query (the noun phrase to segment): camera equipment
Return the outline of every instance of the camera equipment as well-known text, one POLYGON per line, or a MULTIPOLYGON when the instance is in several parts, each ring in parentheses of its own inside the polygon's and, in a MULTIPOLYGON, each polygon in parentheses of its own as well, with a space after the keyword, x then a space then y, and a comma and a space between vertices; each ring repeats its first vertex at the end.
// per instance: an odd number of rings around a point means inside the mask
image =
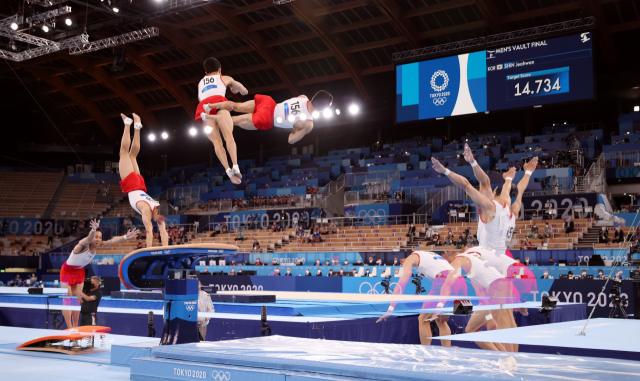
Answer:
POLYGON ((468 300, 455 300, 454 303, 453 315, 471 315, 473 311, 473 307, 472 303, 468 300))
POLYGON ((37 288, 38 287, 34 288, 29 288, 28 290, 28 294, 43 294, 43 289, 41 288, 37 288))
POLYGON ((153 311, 150 311, 148 314, 148 326, 149 330, 148 337, 155 337, 156 333, 156 332, 153 326, 154 324, 154 316, 153 311))
POLYGON ((46 297, 46 311, 45 309, 46 317, 46 328, 49 329, 49 315, 53 316, 53 323, 52 321, 53 327, 51 327, 55 330, 59 329, 59 328, 65 320, 59 322, 58 317, 58 316, 62 315, 62 311, 60 310, 50 310, 49 306, 50 298, 58 298, 58 295, 50 295, 46 297))
POLYGON ((422 294, 423 293, 427 291, 422 286, 421 282, 422 282, 421 278, 423 278, 418 274, 414 275, 412 275, 412 281, 411 281, 416 287, 416 295, 422 294))
POLYGON ((271 336, 272 332, 271 328, 267 325, 267 307, 262 305, 261 310, 261 321, 262 325, 261 332, 261 336, 266 336, 267 331, 269 336, 271 336))
MULTIPOLYGON (((550 322, 550 312, 554 310, 556 308, 557 302, 557 298, 553 296, 543 296, 542 299, 542 307, 539 309, 538 314, 543 313, 545 316, 547 320, 547 324, 551 323, 550 322)), ((541 319, 540 319, 538 315, 538 319, 544 324, 541 319)))
POLYGON ((389 289, 391 281, 390 283, 391 276, 386 276, 381 282, 381 284, 384 288, 383 294, 389 294, 391 293, 389 289))
POLYGON ((620 318, 621 314, 625 319, 629 318, 625 310, 625 306, 629 303, 626 295, 621 295, 620 289, 623 283, 622 279, 618 278, 612 278, 613 285, 610 290, 610 294, 612 297, 612 308, 610 312, 609 318, 620 318))

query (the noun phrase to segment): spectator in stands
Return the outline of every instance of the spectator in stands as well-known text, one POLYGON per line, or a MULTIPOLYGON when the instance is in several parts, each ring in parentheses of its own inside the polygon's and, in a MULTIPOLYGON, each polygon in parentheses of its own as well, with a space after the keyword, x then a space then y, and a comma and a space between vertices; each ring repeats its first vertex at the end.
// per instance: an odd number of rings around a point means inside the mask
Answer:
POLYGON ((237 242, 238 240, 243 241, 244 241, 245 237, 243 232, 242 231, 238 231, 237 236, 237 237, 233 240, 237 242))
POLYGON ((326 259, 325 266, 330 266, 330 262, 331 261, 327 260, 326 259))
POLYGON ((533 247, 531 243, 527 237, 525 236, 521 243, 521 249, 524 250, 529 250, 533 249, 533 247))
POLYGON ((323 241, 323 240, 320 234, 318 229, 315 229, 313 236, 313 242, 318 243, 322 243, 323 241))
POLYGON ((550 275, 549 277, 548 271, 544 271, 543 274, 540 279, 553 279, 550 275))
POLYGON ((555 175, 553 175, 552 178, 552 184, 553 194, 556 195, 558 194, 559 184, 559 182, 555 175))
POLYGON ((260 252, 261 250, 260 243, 254 237, 254 241, 252 247, 254 252, 260 252))
POLYGON ((21 239, 19 235, 18 234, 15 238, 14 243, 16 245, 20 245, 22 244, 21 239))
POLYGON ((629 213, 629 210, 628 210, 626 205, 623 205, 621 208, 620 213, 629 213))
POLYGON ((292 276, 291 271, 288 267, 287 270, 287 271, 285 275, 286 276, 292 276))
POLYGON ((567 234, 571 233, 575 231, 575 225, 571 218, 567 218, 565 221, 564 227, 565 229, 565 233, 567 234))
POLYGON ((207 275, 211 275, 211 274, 207 267, 205 267, 202 273, 202 274, 207 275))
POLYGON ((334 276, 338 276, 342 277, 347 275, 344 273, 344 269, 342 268, 341 267, 339 271, 336 275, 335 273, 334 276))
POLYGON ((143 244, 142 240, 139 240, 137 245, 136 248, 137 249, 139 249, 144 248, 144 244, 143 244))
POLYGON ((278 261, 274 258, 272 261, 271 265, 274 266, 279 266, 278 261))
POLYGON ((369 257, 368 261, 366 265, 373 266, 375 263, 373 257, 369 257))
POLYGON ((382 259, 380 258, 378 258, 376 262, 376 266, 380 266, 384 265, 382 263, 382 259))
POLYGON ((525 257, 525 260, 524 265, 527 266, 532 266, 533 264, 532 262, 531 264, 529 257, 525 257))
POLYGON ((573 273, 572 271, 568 271, 568 275, 567 273, 569 279, 573 279, 574 274, 573 273))
POLYGON ((356 266, 363 266, 362 259, 360 258, 358 258, 357 262, 353 265, 356 266))
POLYGON ((216 223, 215 227, 210 236, 211 237, 215 237, 222 232, 222 228, 220 224, 221 223, 216 223))
POLYGON ((233 266, 237 265, 235 260, 236 259, 232 260, 231 265, 233 266))
POLYGON ((307 268, 305 272, 305 276, 311 276, 310 270, 307 268))
POLYGON ((366 277, 370 277, 370 270, 367 268, 365 271, 365 272, 363 276, 366 277))
POLYGON ((263 266, 265 265, 261 262, 259 257, 257 257, 256 262, 255 261, 254 266, 263 266))
POLYGON ((21 254, 21 250, 20 248, 16 248, 15 252, 14 250, 14 255, 16 256, 20 256, 21 254))
POLYGON ((608 243, 608 238, 604 235, 604 231, 601 230, 600 233, 600 235, 598 239, 598 243, 608 243))
POLYGON ((321 266, 321 262, 320 259, 317 259, 314 265, 315 266, 321 266))
POLYGON ((329 231, 330 229, 331 234, 336 234, 337 230, 337 228, 334 223, 333 221, 332 221, 329 226, 329 231))
POLYGON ((539 152, 543 150, 541 148, 538 144, 535 149, 535 152, 539 152))
POLYGON ((454 244, 453 240, 453 236, 451 235, 449 235, 445 241, 444 244, 446 246, 453 246, 454 244))
POLYGON ((434 233, 433 229, 427 223, 426 230, 426 239, 427 241, 431 240, 434 233))
POLYGON ((533 239, 538 239, 539 237, 538 231, 539 232, 538 228, 534 222, 531 227, 531 232, 530 230, 529 237, 531 237, 533 239))
POLYGON ((318 269, 316 273, 316 276, 323 276, 322 273, 321 269, 318 269))
POLYGON ((455 212, 455 209, 452 203, 450 203, 448 208, 446 208, 446 212, 450 223, 453 222, 454 218, 452 215, 452 212, 455 212))
POLYGON ((546 222, 545 225, 543 232, 545 240, 546 239, 552 238, 553 230, 549 224, 550 223, 546 222))
POLYGON ((604 279, 604 277, 603 270, 601 269, 598 270, 598 275, 593 279, 604 279))
POLYGON ((415 231, 416 229, 414 224, 411 224, 411 225, 406 236, 410 238, 410 242, 412 242, 414 237, 415 231))
POLYGON ((309 215, 307 211, 303 211, 302 215, 301 213, 300 221, 301 225, 306 229, 310 228, 309 227, 309 215))
POLYGON ((236 274, 235 268, 232 267, 232 268, 229 273, 230 276, 235 276, 236 274))
POLYGON ((312 239, 312 236, 309 230, 307 230, 303 237, 303 243, 310 243, 312 239))
POLYGON ((586 279, 587 273, 587 272, 584 268, 582 271, 581 277, 580 275, 581 279, 586 279))
POLYGON ((397 258, 394 258, 394 260, 392 264, 390 265, 393 266, 400 266, 400 263, 399 263, 397 258))
POLYGON ((615 230, 614 237, 612 242, 615 243, 620 243, 624 241, 624 235, 622 231, 619 227, 616 227, 615 230))
POLYGON ((548 266, 555 266, 555 263, 553 258, 550 258, 549 261, 548 266))
POLYGON ((345 267, 349 266, 349 261, 346 259, 345 258, 344 265, 345 267))

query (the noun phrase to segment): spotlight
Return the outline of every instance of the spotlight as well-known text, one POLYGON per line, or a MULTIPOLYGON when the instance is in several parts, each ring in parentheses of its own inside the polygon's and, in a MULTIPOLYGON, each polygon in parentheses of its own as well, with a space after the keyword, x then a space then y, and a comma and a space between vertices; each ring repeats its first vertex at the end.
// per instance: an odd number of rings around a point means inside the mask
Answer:
POLYGON ((14 22, 13 21, 10 26, 12 30, 17 30, 18 28, 18 24, 14 22))
POLYGON ((307 117, 305 113, 303 113, 300 115, 300 119, 301 121, 305 121, 307 117))
POLYGON ((154 134, 152 133, 153 134, 149 134, 149 140, 151 141, 155 141, 156 138, 154 134))
POLYGON ((332 114, 332 113, 331 109, 328 108, 323 111, 323 116, 328 119, 329 118, 331 118, 332 114))
POLYGON ((349 112, 353 115, 357 114, 359 112, 359 108, 358 106, 354 104, 349 107, 349 112))
POLYGON ((49 29, 48 25, 44 24, 43 23, 42 30, 47 33, 48 31, 49 33, 49 29))
POLYGON ((196 136, 197 132, 197 129, 194 127, 192 127, 191 129, 190 127, 189 134, 192 136, 196 136))
POLYGON ((312 114, 312 117, 315 119, 319 118, 320 114, 318 111, 314 111, 312 114))
POLYGON ((119 12, 119 8, 117 7, 113 7, 112 10, 116 13, 118 13, 119 12))
POLYGON ((282 117, 277 117, 276 120, 276 122, 280 124, 280 122, 281 124, 283 120, 282 117))
POLYGON ((168 134, 165 132, 164 131, 161 135, 161 136, 165 141, 168 137, 168 134))
POLYGON ((340 115, 340 110, 338 109, 335 110, 336 114, 336 115, 340 115))
POLYGON ((10 45, 12 49, 12 50, 16 51, 17 49, 15 42, 12 38, 10 41, 10 45))
POLYGON ((634 112, 636 112, 640 111, 640 106, 634 106, 634 112))
POLYGON ((212 127, 208 126, 205 126, 204 129, 204 133, 207 135, 211 134, 212 130, 213 131, 212 127))
POLYGON ((289 115, 287 118, 288 121, 292 123, 295 121, 295 117, 293 115, 289 115))
POLYGON ((71 26, 72 24, 72 20, 68 18, 65 20, 65 24, 68 26, 71 26))

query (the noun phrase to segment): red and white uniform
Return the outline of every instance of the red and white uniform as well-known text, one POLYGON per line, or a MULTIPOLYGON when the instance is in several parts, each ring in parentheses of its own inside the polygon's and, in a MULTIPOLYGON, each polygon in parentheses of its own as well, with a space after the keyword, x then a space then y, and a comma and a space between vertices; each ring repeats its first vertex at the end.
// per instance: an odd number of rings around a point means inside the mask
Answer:
POLYGON ((478 230, 477 235, 480 246, 496 250, 497 255, 501 256, 505 254, 507 248, 506 241, 510 241, 515 230, 516 218, 507 205, 500 204, 497 200, 492 200, 496 208, 495 215, 492 221, 486 224, 482 219, 481 214, 478 223, 478 230))
POLYGON ((419 258, 418 272, 428 279, 433 281, 440 274, 446 271, 453 271, 454 269, 445 258, 438 254, 433 252, 423 251, 417 251, 412 254, 417 254, 419 258))
MULTIPOLYGON (((201 113, 205 112, 204 107, 205 104, 216 103, 227 101, 226 94, 227 87, 222 78, 222 74, 206 75, 199 83, 198 88, 198 95, 199 103, 196 110, 195 121, 198 122, 202 122, 201 113)), ((217 109, 212 109, 208 114, 213 115, 217 114, 217 109)))
POLYGON ((278 103, 275 108, 273 114, 274 127, 290 129, 293 129, 296 122, 309 120, 313 122, 313 117, 308 107, 309 99, 305 97, 296 97, 287 100, 281 103, 278 103))
POLYGON ((71 286, 84 283, 85 277, 85 271, 84 267, 91 263, 97 252, 92 253, 88 246, 85 251, 78 253, 72 252, 66 262, 61 266, 60 279, 62 283, 65 283, 71 286))
POLYGON ((488 248, 479 246, 469 249, 463 253, 457 255, 456 257, 464 257, 469 259, 471 266, 466 276, 469 279, 474 283, 482 287, 485 291, 489 291, 492 283, 501 279, 505 279, 505 277, 492 267, 483 259, 483 254, 493 250, 488 248))
POLYGON ((120 185, 123 193, 127 193, 131 207, 142 215, 141 211, 138 209, 137 204, 140 202, 145 202, 148 204, 152 211, 161 204, 146 194, 147 190, 143 177, 135 172, 131 172, 124 180, 120 181, 120 185))
MULTIPOLYGON (((418 272, 426 278, 432 281, 431 289, 428 294, 431 296, 442 295, 441 290, 450 272, 454 272, 454 269, 445 258, 438 254, 433 252, 423 251, 417 251, 412 254, 417 254, 419 258, 418 272)), ((467 295, 466 284, 463 277, 458 277, 453 285, 448 296, 467 295)), ((436 300, 423 303, 422 309, 436 308, 440 301, 436 300)))

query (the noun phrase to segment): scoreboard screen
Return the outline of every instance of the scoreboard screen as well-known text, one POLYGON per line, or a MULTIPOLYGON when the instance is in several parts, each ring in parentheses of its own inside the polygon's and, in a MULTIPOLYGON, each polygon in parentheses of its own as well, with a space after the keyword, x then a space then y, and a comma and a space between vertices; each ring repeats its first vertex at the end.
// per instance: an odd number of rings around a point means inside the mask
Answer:
POLYGON ((532 106, 571 101, 594 99, 594 87, 592 40, 593 35, 590 31, 580 34, 558 38, 519 43, 492 49, 396 66, 396 122, 403 122, 532 106))

